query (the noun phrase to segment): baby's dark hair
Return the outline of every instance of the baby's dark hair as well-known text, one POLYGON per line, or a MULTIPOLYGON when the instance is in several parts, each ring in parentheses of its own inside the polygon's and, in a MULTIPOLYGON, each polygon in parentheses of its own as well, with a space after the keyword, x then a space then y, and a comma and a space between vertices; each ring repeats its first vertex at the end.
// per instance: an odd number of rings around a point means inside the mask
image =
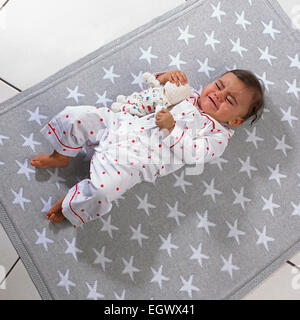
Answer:
POLYGON ((243 117, 245 121, 250 118, 253 117, 253 118, 250 125, 252 128, 252 124, 260 119, 262 115, 264 108, 265 103, 264 96, 265 89, 264 84, 260 82, 254 74, 254 73, 248 70, 240 69, 236 69, 225 72, 222 76, 230 72, 231 72, 250 88, 254 88, 254 93, 251 105, 250 105, 248 113, 243 117))

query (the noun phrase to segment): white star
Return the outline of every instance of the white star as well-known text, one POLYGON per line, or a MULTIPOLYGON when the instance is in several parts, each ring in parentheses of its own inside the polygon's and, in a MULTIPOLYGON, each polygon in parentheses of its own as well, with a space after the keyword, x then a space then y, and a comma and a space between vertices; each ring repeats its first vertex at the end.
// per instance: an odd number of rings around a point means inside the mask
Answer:
POLYGON ((219 42, 221 41, 214 39, 214 35, 215 31, 212 31, 211 35, 210 36, 205 33, 204 33, 206 37, 206 39, 205 46, 210 45, 211 45, 211 46, 215 52, 215 44, 221 43, 219 42))
POLYGON ((111 81, 114 85, 114 78, 117 78, 121 76, 114 73, 113 72, 114 66, 112 65, 108 71, 107 69, 103 67, 104 72, 105 70, 105 76, 104 74, 103 79, 107 79, 111 80, 111 81))
POLYGON ((141 233, 141 224, 139 224, 137 228, 138 229, 134 229, 131 225, 130 227, 133 233, 133 234, 130 239, 131 240, 137 240, 140 247, 142 247, 142 239, 149 239, 149 237, 141 233))
POLYGON ((270 81, 266 79, 266 72, 263 72, 263 75, 260 77, 257 73, 256 75, 262 82, 263 80, 263 83, 265 87, 267 90, 268 92, 269 90, 269 86, 267 85, 274 85, 274 82, 270 81))
POLYGON ((111 102, 114 101, 108 98, 106 98, 106 94, 107 92, 106 90, 102 96, 100 94, 96 93, 96 94, 98 98, 96 102, 96 104, 101 104, 101 105, 103 104, 106 108, 107 106, 107 102, 111 102))
POLYGON ((142 51, 142 56, 138 58, 141 60, 142 59, 148 60, 147 61, 151 66, 151 59, 157 59, 158 57, 152 54, 151 55, 152 46, 149 46, 147 50, 148 51, 143 50, 140 46, 141 53, 142 51))
POLYGON ((41 145, 41 143, 37 141, 34 141, 33 138, 33 133, 31 133, 29 137, 26 137, 21 134, 22 137, 25 141, 22 146, 30 146, 30 147, 33 151, 34 153, 35 151, 35 145, 41 145))
POLYGON ((228 238, 233 237, 234 237, 238 244, 239 244, 239 235, 245 235, 245 232, 240 230, 238 230, 237 225, 238 220, 237 219, 234 221, 234 225, 232 225, 228 222, 226 220, 226 223, 230 230, 227 236, 228 238))
POLYGON ((222 194, 222 192, 214 188, 214 177, 211 181, 210 185, 209 185, 204 181, 202 181, 206 188, 205 193, 204 191, 203 195, 210 195, 212 198, 214 203, 215 201, 216 203, 215 196, 217 194, 222 194))
POLYGON ((228 163, 228 160, 221 158, 223 157, 219 157, 217 158, 216 158, 210 161, 209 163, 210 165, 213 164, 217 164, 219 169, 221 170, 219 171, 223 171, 222 164, 223 163, 228 163))
POLYGON ((248 1, 250 5, 251 7, 252 5, 252 0, 248 0, 248 1))
POLYGON ((283 135, 281 139, 282 140, 277 139, 274 135, 273 138, 276 140, 277 144, 275 148, 275 150, 280 150, 285 154, 283 155, 287 156, 286 149, 293 149, 292 147, 286 144, 285 143, 285 135, 283 135))
POLYGON ((132 77, 134 78, 133 82, 131 82, 132 85, 136 84, 139 85, 140 89, 143 90, 143 81, 142 77, 143 73, 141 70, 137 76, 135 74, 131 73, 132 77))
POLYGON ((229 71, 237 69, 237 65, 235 64, 234 63, 233 67, 226 67, 228 66, 225 67, 226 71, 229 71))
POLYGON ((257 136, 256 135, 256 127, 254 127, 251 133, 246 129, 245 130, 248 135, 247 140, 246 138, 246 142, 252 142, 254 143, 256 150, 257 148, 257 141, 264 141, 264 139, 257 136))
POLYGON ((122 259, 125 266, 125 267, 122 272, 122 274, 126 274, 127 273, 129 274, 132 281, 134 281, 133 276, 133 272, 140 272, 141 270, 137 268, 133 267, 133 258, 135 257, 131 256, 130 259, 130 260, 128 263, 123 257, 122 259))
POLYGON ((271 194, 269 198, 270 199, 267 199, 262 196, 261 196, 264 202, 265 202, 264 206, 262 210, 264 211, 265 210, 270 210, 270 211, 273 217, 274 215, 273 209, 275 208, 279 208, 281 206, 274 203, 273 202, 273 194, 271 194))
POLYGON ((9 139, 9 137, 2 135, 0 135, 0 145, 3 145, 3 140, 5 139, 9 139))
POLYGON ((36 121, 41 127, 42 123, 41 125, 41 119, 47 119, 47 116, 41 115, 39 113, 39 107, 37 107, 34 112, 33 112, 29 110, 26 111, 29 112, 30 116, 31 117, 27 120, 30 121, 36 121))
POLYGON ((237 38, 237 40, 235 43, 234 41, 230 39, 230 40, 233 45, 233 49, 232 47, 231 52, 235 52, 239 53, 239 54, 242 58, 243 56, 242 52, 244 51, 248 51, 249 50, 241 46, 240 45, 240 38, 237 38))
POLYGON ((202 216, 197 212, 196 213, 198 217, 200 220, 200 221, 197 226, 197 228, 204 228, 208 234, 208 235, 210 234, 209 227, 214 227, 217 225, 213 223, 209 221, 208 221, 207 217, 208 213, 207 210, 205 210, 204 215, 204 217, 202 216))
POLYGON ((116 298, 116 300, 125 300, 125 294, 126 290, 125 289, 123 290, 121 295, 118 295, 114 290, 114 294, 116 298))
POLYGON ((271 171, 271 174, 269 178, 269 180, 275 179, 280 186, 281 188, 281 184, 280 180, 281 178, 285 178, 288 176, 279 173, 279 164, 277 164, 275 169, 274 169, 270 167, 267 168, 271 171))
POLYGON ((189 32, 189 24, 184 31, 179 27, 178 28, 178 29, 180 32, 181 33, 177 40, 184 40, 187 45, 188 45, 188 40, 191 38, 195 38, 195 36, 191 34, 187 33, 189 32))
POLYGON ((68 268, 65 275, 63 275, 58 269, 58 273, 60 277, 61 278, 59 284, 58 282, 57 286, 64 287, 65 287, 66 290, 69 296, 70 293, 70 288, 68 287, 72 286, 75 287, 76 285, 76 284, 69 280, 69 270, 68 268))
POLYGON ((18 174, 25 174, 28 181, 32 180, 30 179, 30 175, 28 174, 32 173, 36 173, 34 172, 36 171, 30 168, 28 168, 28 159, 25 159, 24 163, 22 164, 17 160, 15 160, 17 164, 18 164, 20 168, 17 173, 18 174))
POLYGON ((299 99, 298 92, 300 92, 300 88, 298 87, 297 86, 297 81, 298 80, 294 79, 292 84, 287 81, 284 82, 288 85, 289 89, 285 92, 288 93, 294 93, 294 95, 295 95, 297 99, 299 99))
POLYGON ((186 291, 191 299, 192 297, 192 290, 197 291, 201 290, 197 287, 193 285, 192 286, 193 275, 190 275, 189 281, 188 279, 187 281, 180 275, 181 280, 183 284, 183 285, 180 289, 180 291, 186 291))
POLYGON ((112 260, 106 257, 105 256, 105 247, 104 245, 101 249, 101 253, 99 253, 94 247, 93 249, 96 255, 96 258, 94 262, 92 263, 95 264, 101 264, 103 270, 105 273, 105 263, 111 263, 112 261, 112 260))
POLYGON ((23 188, 22 186, 19 190, 19 192, 17 193, 12 189, 11 188, 11 192, 14 194, 15 198, 12 203, 15 204, 19 204, 24 212, 24 203, 29 203, 32 201, 28 199, 27 200, 24 196, 23 198, 23 188))
POLYGON ((258 47, 257 47, 261 54, 260 58, 258 59, 263 60, 267 60, 270 65, 272 65, 272 63, 271 59, 276 59, 278 58, 269 54, 269 49, 268 45, 265 49, 265 51, 262 50, 258 47))
POLYGON ((65 179, 58 176, 58 172, 59 172, 58 168, 55 168, 53 173, 52 171, 51 173, 51 171, 47 169, 48 174, 49 172, 50 177, 48 182, 51 184, 52 184, 56 183, 54 184, 56 185, 58 189, 60 189, 60 185, 59 182, 63 182, 67 181, 65 179))
POLYGON ((227 261, 221 254, 221 257, 223 261, 224 264, 222 268, 221 267, 221 271, 226 272, 226 271, 230 274, 231 280, 232 278, 232 271, 235 270, 239 270, 239 267, 235 265, 232 264, 232 255, 231 253, 229 257, 227 261))
POLYGON ((182 60, 180 60, 180 57, 181 53, 178 53, 176 57, 173 57, 173 56, 169 54, 169 58, 170 57, 172 61, 170 62, 169 66, 176 66, 177 69, 181 70, 180 65, 182 64, 186 64, 186 62, 182 60))
POLYGON ((299 216, 300 218, 300 201, 298 205, 296 205, 292 202, 291 201, 292 207, 293 205, 294 211, 292 212, 292 216, 296 215, 294 216, 299 216))
POLYGON ((37 242, 36 240, 35 244, 42 244, 45 250, 48 251, 48 243, 50 244, 55 242, 53 240, 46 237, 46 227, 44 227, 42 233, 39 233, 35 228, 34 230, 35 232, 38 237, 37 242))
POLYGON ((250 156, 248 156, 246 160, 247 161, 243 161, 243 160, 239 158, 239 160, 242 165, 242 166, 239 172, 247 172, 248 175, 251 180, 251 170, 255 171, 259 170, 258 169, 250 165, 250 156))
POLYGON ((136 198, 137 197, 139 201, 139 205, 138 205, 137 209, 144 209, 147 215, 149 216, 149 208, 156 208, 156 206, 151 204, 147 202, 148 200, 148 193, 146 193, 143 200, 138 196, 136 194, 136 198))
POLYGON ((68 240, 64 239, 68 247, 67 248, 65 252, 65 254, 71 253, 76 261, 78 261, 77 258, 77 253, 82 253, 83 251, 77 248, 75 245, 76 238, 75 237, 72 239, 72 243, 71 244, 68 240))
POLYGON ((241 204, 242 207, 245 212, 245 207, 244 203, 245 201, 247 202, 251 201, 251 199, 244 197, 244 187, 241 187, 241 189, 239 193, 237 193, 233 188, 232 190, 236 198, 235 199, 233 203, 234 204, 241 204))
POLYGON ((96 279, 92 288, 89 284, 89 283, 86 282, 86 286, 87 284, 89 291, 89 295, 88 293, 87 299, 99 300, 97 299, 100 298, 104 298, 104 295, 100 293, 97 292, 97 281, 96 279))
POLYGON ((208 66, 208 57, 207 59, 206 57, 204 62, 201 62, 201 61, 197 59, 197 61, 200 65, 200 69, 199 67, 198 72, 202 72, 205 73, 208 78, 210 78, 210 76, 209 72, 211 71, 215 71, 215 68, 208 66))
POLYGON ((280 107, 281 112, 284 114, 282 118, 281 117, 281 121, 288 121, 289 125, 293 128, 292 123, 293 120, 297 120, 299 119, 295 116, 292 116, 291 113, 291 106, 288 107, 290 108, 286 111, 284 110, 280 107))
POLYGON ((184 180, 184 170, 183 170, 180 175, 180 177, 175 174, 172 175, 176 178, 176 182, 174 183, 174 187, 180 186, 185 194, 186 192, 185 188, 186 184, 188 186, 193 184, 189 182, 184 180))
POLYGON ((240 25, 242 25, 244 30, 246 30, 246 25, 248 25, 246 24, 251 25, 251 23, 249 21, 245 20, 244 15, 244 11, 241 11, 243 12, 239 15, 236 11, 235 14, 237 17, 238 18, 235 24, 240 25))
POLYGON ((191 260, 196 259, 202 268, 202 259, 209 259, 209 256, 207 256, 203 254, 202 253, 202 245, 200 242, 197 249, 193 248, 194 247, 190 245, 191 250, 192 248, 193 253, 191 257, 190 258, 191 260))
POLYGON ((170 218, 174 218, 176 221, 177 225, 180 225, 179 220, 180 215, 182 217, 183 217, 186 215, 181 212, 177 210, 178 202, 177 200, 174 207, 171 207, 167 202, 167 205, 169 209, 170 212, 169 213, 167 217, 170 218))
POLYGON ((109 215, 106 221, 104 218, 100 217, 100 218, 103 223, 103 228, 102 226, 101 231, 107 231, 109 234, 111 238, 113 238, 112 234, 112 230, 119 230, 119 228, 115 226, 114 227, 111 223, 111 215, 109 215))
POLYGON ((296 54, 294 59, 289 56, 288 57, 291 62, 290 67, 295 67, 299 69, 300 71, 300 63, 299 59, 298 54, 296 54))
POLYGON ((261 23, 263 24, 265 29, 263 30, 263 34, 270 34, 270 35, 274 41, 275 40, 275 36, 276 32, 277 34, 281 33, 280 31, 273 28, 273 22, 271 19, 268 25, 266 25, 262 20, 261 23))
POLYGON ((78 97, 86 96, 84 94, 78 93, 78 86, 76 86, 75 89, 71 90, 73 89, 69 89, 67 86, 67 90, 69 91, 69 95, 65 98, 68 99, 73 98, 76 102, 77 103, 79 102, 78 97))
POLYGON ((154 276, 153 277, 151 280, 151 282, 157 282, 161 290, 162 288, 162 283, 163 279, 165 281, 171 280, 169 278, 162 275, 162 268, 163 266, 162 265, 160 266, 158 271, 155 271, 155 269, 151 267, 151 270, 154 276))
POLYGON ((40 196, 40 200, 41 200, 43 204, 43 208, 42 208, 41 212, 48 212, 50 209, 52 205, 51 206, 52 198, 53 197, 49 197, 48 200, 49 201, 46 201, 42 198, 40 196))
POLYGON ((262 232, 261 232, 257 229, 255 227, 255 230, 257 234, 259 237, 256 243, 257 245, 262 244, 264 244, 265 249, 268 251, 269 251, 268 244, 269 241, 273 241, 276 239, 267 236, 266 233, 266 227, 265 225, 262 232))
POLYGON ((222 15, 226 15, 226 13, 224 11, 220 10, 220 3, 221 5, 220 1, 217 6, 216 8, 215 6, 211 4, 211 8, 212 7, 214 11, 212 15, 210 16, 213 17, 217 17, 218 20, 221 24, 221 17, 222 15))
POLYGON ((178 249, 179 247, 173 244, 171 244, 171 235, 169 232, 167 240, 164 238, 160 235, 159 234, 161 241, 162 239, 163 244, 160 246, 159 250, 167 250, 168 253, 171 258, 171 249, 178 249))

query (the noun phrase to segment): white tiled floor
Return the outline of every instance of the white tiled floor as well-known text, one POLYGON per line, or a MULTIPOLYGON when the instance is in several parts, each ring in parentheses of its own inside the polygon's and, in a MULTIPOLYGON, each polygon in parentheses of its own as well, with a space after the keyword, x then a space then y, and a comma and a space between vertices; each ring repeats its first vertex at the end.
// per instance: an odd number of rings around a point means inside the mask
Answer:
MULTIPOLYGON (((36 84, 57 71, 114 39, 138 27, 184 2, 184 0, 131 0, 127 1, 117 0, 91 0, 87 1, 81 0, 9 0, 5 6, 0 12, 0 43, 1 47, 0 66, 0 77, 18 89, 24 90, 36 84)), ((41 299, 24 266, 0 224, 0 265, 4 266, 8 275, 4 280, 0 273, 0 300, 7 299, 41 299)), ((295 281, 297 274, 292 272, 294 268, 290 264, 286 263, 244 298, 245 299, 300 299, 300 281, 295 281)), ((295 22, 300 24, 300 16, 299 0, 279 0, 283 7, 295 22)), ((0 102, 4 101, 19 92, 0 79, 0 102)), ((300 266, 300 253, 289 261, 300 266)), ((7 1, 0 0, 0 8, 7 1)))

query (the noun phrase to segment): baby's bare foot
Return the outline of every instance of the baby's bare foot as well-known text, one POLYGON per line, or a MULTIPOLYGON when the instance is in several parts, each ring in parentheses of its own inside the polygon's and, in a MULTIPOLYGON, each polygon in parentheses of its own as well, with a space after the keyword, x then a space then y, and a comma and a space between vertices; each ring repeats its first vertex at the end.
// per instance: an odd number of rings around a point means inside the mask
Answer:
POLYGON ((48 154, 43 154, 35 157, 30 161, 31 165, 39 168, 58 167, 65 167, 68 165, 69 161, 69 157, 61 155, 56 152, 54 152, 54 153, 50 155, 48 154))
POLYGON ((58 202, 57 202, 53 205, 47 213, 46 216, 47 219, 53 222, 59 223, 60 222, 64 219, 64 217, 62 213, 62 203, 65 197, 64 195, 58 202))

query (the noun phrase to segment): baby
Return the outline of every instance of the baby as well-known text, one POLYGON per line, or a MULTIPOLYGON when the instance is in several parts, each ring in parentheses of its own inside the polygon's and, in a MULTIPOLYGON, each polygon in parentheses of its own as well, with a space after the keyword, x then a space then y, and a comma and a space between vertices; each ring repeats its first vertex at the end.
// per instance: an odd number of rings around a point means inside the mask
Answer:
MULTIPOLYGON (((197 163, 201 153, 204 164, 221 156, 234 132, 229 126, 235 127, 240 125, 249 118, 253 117, 251 125, 261 116, 264 104, 263 87, 254 74, 246 70, 237 69, 225 73, 204 88, 201 94, 193 90, 193 96, 174 106, 172 110, 163 109, 155 114, 146 115, 140 118, 125 112, 114 113, 108 107, 81 106, 67 107, 42 128, 41 132, 55 149, 51 155, 39 155, 31 160, 31 165, 39 168, 58 167, 64 167, 68 165, 70 157, 74 157, 80 152, 87 142, 94 145, 94 152, 90 165, 90 177, 81 181, 74 186, 57 202, 50 208, 45 217, 53 222, 59 222, 66 218, 76 227, 80 226, 109 212, 112 207, 112 202, 135 185, 144 181, 154 182, 158 175, 162 176, 172 173, 187 164, 197 163), (168 135, 163 138, 161 134, 161 130, 168 131, 168 135), (169 161, 172 154, 176 161, 169 161), (189 148, 194 152, 183 152, 189 148), (157 158, 162 152, 163 158, 157 158), (126 156, 126 161, 119 161, 126 156)), ((182 71, 175 70, 155 75, 157 79, 163 86, 168 80, 178 86, 188 84, 187 77, 182 71)))

